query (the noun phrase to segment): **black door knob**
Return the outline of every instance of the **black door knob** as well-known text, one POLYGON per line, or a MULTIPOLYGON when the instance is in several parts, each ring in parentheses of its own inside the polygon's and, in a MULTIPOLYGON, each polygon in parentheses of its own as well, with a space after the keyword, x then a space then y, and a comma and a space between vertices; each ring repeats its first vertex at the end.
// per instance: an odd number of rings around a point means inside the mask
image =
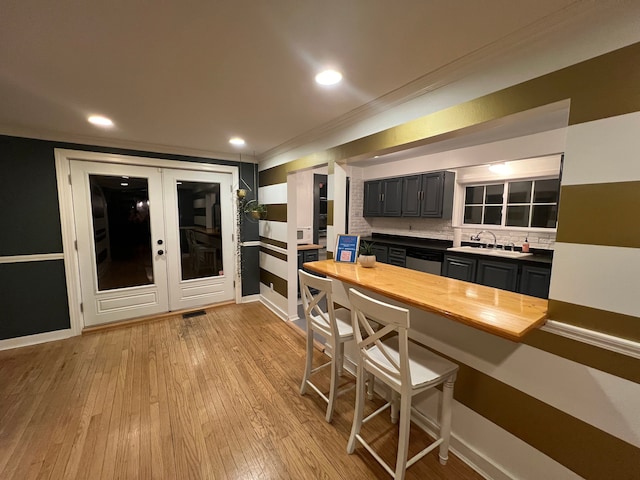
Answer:
POLYGON ((164 251, 162 250, 158 250, 158 255, 163 255, 164 253, 164 251))

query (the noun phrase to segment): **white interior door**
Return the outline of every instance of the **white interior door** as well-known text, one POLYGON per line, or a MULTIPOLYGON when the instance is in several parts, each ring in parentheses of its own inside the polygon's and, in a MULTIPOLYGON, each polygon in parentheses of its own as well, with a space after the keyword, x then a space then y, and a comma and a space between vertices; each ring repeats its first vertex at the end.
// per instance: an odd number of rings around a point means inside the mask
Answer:
POLYGON ((71 160, 70 164, 84 320, 85 326, 89 326, 168 311, 167 276, 162 184, 162 175, 156 168, 71 160))
POLYGON ((235 254, 232 187, 232 175, 228 174, 72 160, 70 164, 84 322, 88 326, 211 304, 234 299, 235 254))
POLYGON ((233 279, 235 270, 234 225, 232 182, 232 175, 228 174, 164 169, 163 176, 167 238, 167 243, 171 248, 167 256, 170 310, 176 310, 233 300, 235 296, 233 279))

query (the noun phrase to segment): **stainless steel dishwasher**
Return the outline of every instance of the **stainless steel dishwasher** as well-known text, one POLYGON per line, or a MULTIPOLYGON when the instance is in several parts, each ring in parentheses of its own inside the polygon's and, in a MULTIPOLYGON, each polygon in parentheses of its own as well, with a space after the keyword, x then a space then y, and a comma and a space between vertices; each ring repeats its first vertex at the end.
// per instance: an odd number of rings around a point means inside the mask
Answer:
POLYGON ((421 248, 407 248, 406 253, 406 268, 437 275, 441 275, 441 271, 444 254, 440 251, 420 249, 421 248))

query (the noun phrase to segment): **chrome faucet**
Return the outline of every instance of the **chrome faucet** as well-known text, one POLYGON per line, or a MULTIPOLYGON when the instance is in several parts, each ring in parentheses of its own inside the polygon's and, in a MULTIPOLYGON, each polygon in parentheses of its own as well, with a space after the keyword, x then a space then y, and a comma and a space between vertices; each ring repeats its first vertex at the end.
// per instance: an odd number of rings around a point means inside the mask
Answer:
POLYGON ((486 230, 484 230, 479 232, 475 235, 472 235, 470 238, 471 241, 480 241, 480 237, 483 233, 487 233, 491 235, 493 238, 493 246, 494 250, 496 248, 497 240, 496 236, 493 232, 486 230))
POLYGON ((515 246, 514 242, 510 242, 505 245, 505 250, 506 250, 508 246, 511 251, 515 251, 515 246))

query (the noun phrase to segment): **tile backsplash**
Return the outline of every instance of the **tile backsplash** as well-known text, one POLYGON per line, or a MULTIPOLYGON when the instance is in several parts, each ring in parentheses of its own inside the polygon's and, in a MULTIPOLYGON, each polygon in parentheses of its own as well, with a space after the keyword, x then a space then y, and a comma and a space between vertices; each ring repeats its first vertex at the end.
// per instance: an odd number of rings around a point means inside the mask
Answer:
MULTIPOLYGON (((488 230, 496 235, 498 244, 505 245, 511 242, 517 247, 521 247, 527 236, 531 248, 542 249, 554 249, 556 235, 555 232, 533 232, 491 229, 490 226, 484 226, 457 228, 452 227, 450 220, 422 218, 393 218, 375 217, 361 220, 369 223, 372 233, 378 233, 447 240, 454 240, 455 229, 460 230, 460 237, 462 241, 470 241, 470 237, 483 230, 488 230)), ((482 242, 488 243, 493 241, 491 235, 483 235, 482 242)))

